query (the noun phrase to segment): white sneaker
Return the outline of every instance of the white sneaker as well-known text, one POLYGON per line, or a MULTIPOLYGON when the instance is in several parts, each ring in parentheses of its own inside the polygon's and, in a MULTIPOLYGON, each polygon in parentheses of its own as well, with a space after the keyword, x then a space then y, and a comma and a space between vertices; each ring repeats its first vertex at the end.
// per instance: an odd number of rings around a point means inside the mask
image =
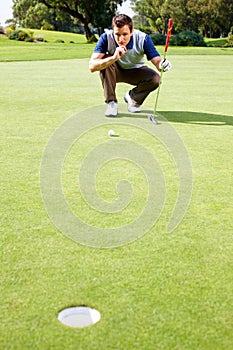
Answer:
POLYGON ((106 117, 116 117, 118 113, 118 106, 117 102, 112 101, 108 103, 108 106, 106 111, 105 114, 106 117))
POLYGON ((124 97, 124 100, 127 104, 128 102, 128 111, 132 113, 137 113, 141 111, 140 109, 140 105, 130 97, 129 92, 127 92, 124 97))

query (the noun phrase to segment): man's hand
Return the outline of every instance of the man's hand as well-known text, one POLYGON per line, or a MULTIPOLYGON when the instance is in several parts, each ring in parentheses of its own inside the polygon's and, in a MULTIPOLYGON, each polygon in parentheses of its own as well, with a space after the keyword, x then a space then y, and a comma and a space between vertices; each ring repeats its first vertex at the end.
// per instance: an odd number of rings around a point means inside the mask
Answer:
POLYGON ((126 51, 127 50, 125 46, 118 46, 115 51, 114 55, 113 55, 116 60, 117 60, 121 57, 125 55, 126 51))
POLYGON ((115 62, 126 53, 126 49, 127 50, 125 46, 120 46, 116 48, 115 52, 112 56, 106 55, 103 53, 93 53, 89 62, 89 68, 91 72, 99 71, 105 69, 111 65, 115 62))
POLYGON ((172 68, 172 64, 166 59, 162 59, 159 64, 159 69, 164 72, 165 72, 171 69, 172 68))

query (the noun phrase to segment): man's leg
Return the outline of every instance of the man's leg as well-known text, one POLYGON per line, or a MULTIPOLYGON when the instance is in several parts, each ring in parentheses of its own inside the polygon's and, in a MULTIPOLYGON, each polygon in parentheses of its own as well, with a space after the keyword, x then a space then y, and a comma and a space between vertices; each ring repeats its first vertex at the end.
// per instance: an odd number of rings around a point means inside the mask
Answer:
POLYGON ((107 68, 103 70, 100 71, 100 76, 104 92, 105 100, 106 103, 109 103, 111 101, 117 102, 117 99, 115 91, 116 87, 116 81, 117 83, 116 74, 117 68, 116 64, 112 64, 107 68))
POLYGON ((160 80, 159 74, 154 70, 146 66, 142 66, 144 67, 133 69, 128 70, 118 69, 117 71, 116 82, 124 82, 136 86, 130 92, 130 96, 137 104, 141 105, 149 94, 151 92, 158 88, 160 80))
POLYGON ((117 102, 117 99, 115 91, 116 87, 116 83, 121 82, 127 83, 135 86, 130 92, 130 96, 137 104, 142 105, 148 94, 158 88, 160 80, 159 74, 154 70, 146 66, 139 68, 131 69, 127 70, 121 68, 115 63, 100 72, 100 76, 102 84, 104 90, 105 102, 108 103, 111 101, 117 102))

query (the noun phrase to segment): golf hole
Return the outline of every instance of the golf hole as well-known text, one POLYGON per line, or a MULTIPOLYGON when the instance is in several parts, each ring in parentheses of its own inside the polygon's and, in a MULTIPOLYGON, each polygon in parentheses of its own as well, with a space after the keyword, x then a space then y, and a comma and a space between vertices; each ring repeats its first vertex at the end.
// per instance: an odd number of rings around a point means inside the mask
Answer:
POLYGON ((96 323, 100 320, 101 316, 98 310, 89 307, 83 306, 77 306, 75 307, 69 307, 59 312, 58 316, 58 320, 65 325, 68 326, 76 328, 81 328, 86 327, 92 325, 96 323))

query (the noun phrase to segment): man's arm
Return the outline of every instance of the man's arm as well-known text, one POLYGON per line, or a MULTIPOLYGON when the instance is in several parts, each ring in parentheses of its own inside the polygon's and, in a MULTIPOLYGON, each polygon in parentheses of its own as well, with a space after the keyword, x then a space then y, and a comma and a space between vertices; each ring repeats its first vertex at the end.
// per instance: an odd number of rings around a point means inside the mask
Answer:
POLYGON ((152 40, 147 34, 144 41, 144 51, 146 55, 148 60, 152 62, 159 72, 161 72, 162 69, 164 72, 170 69, 172 65, 171 64, 169 61, 161 57, 155 48, 152 40))
POLYGON ((91 72, 100 71, 105 69, 114 63, 121 57, 125 54, 126 50, 127 49, 123 46, 121 46, 116 48, 114 55, 111 56, 107 56, 103 53, 93 53, 89 62, 89 68, 91 72))
POLYGON ((161 71, 160 64, 161 61, 163 60, 161 56, 157 56, 153 58, 152 57, 151 61, 157 69, 159 71, 161 71))

